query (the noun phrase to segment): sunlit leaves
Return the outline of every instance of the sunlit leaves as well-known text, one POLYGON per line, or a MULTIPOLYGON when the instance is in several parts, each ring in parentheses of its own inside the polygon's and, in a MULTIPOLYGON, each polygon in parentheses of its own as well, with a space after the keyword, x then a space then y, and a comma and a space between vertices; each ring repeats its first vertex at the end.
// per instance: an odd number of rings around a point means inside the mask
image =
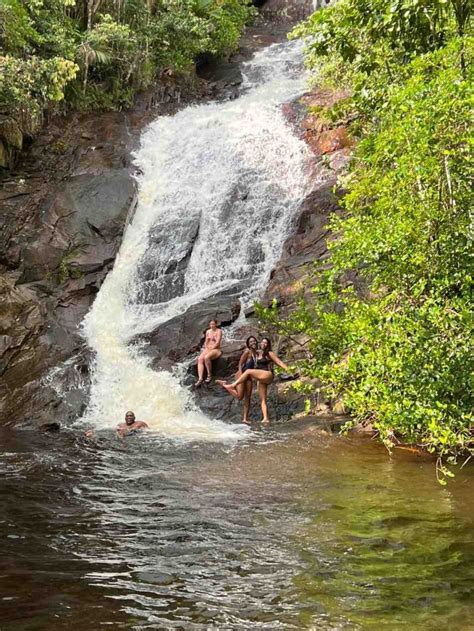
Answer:
POLYGON ((80 109, 103 108, 120 108, 130 104, 136 91, 147 87, 157 80, 160 70, 171 68, 179 72, 191 71, 196 58, 203 53, 226 55, 236 48, 243 29, 253 14, 253 9, 247 0, 135 0, 91 2, 87 0, 3 0, 0 4, 0 43, 9 68, 16 63, 20 69, 38 65, 42 67, 38 79, 44 82, 44 89, 36 85, 32 90, 27 70, 18 72, 18 86, 8 73, 2 77, 0 98, 7 111, 13 115, 19 98, 23 99, 23 108, 32 114, 65 97, 80 109), (69 90, 63 90, 69 82, 69 90))
MULTIPOLYGON (((260 314, 289 336, 295 331, 309 334, 311 358, 302 365, 305 376, 320 378, 329 394, 342 399, 357 420, 369 420, 389 446, 395 435, 424 445, 427 449, 446 457, 473 450, 473 320, 470 305, 473 263, 472 230, 472 41, 467 33, 469 3, 417 0, 341 0, 327 10, 317 12, 293 33, 307 40, 308 64, 319 77, 352 88, 352 97, 343 104, 363 137, 355 152, 351 172, 342 184, 347 193, 342 201, 347 213, 332 220, 331 270, 314 275, 314 302, 305 301, 282 322, 270 312, 260 314)), ((447 468, 438 461, 438 475, 447 476, 447 468)))

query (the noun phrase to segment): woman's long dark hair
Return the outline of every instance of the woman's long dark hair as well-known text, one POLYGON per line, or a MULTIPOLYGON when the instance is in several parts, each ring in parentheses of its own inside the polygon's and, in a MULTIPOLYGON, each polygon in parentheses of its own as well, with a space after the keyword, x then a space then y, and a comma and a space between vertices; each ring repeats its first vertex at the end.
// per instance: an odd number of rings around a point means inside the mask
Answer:
POLYGON ((265 358, 268 358, 269 354, 269 353, 272 349, 271 342, 269 338, 267 337, 263 337, 260 341, 260 343, 265 340, 267 341, 268 345, 266 349, 264 351, 262 348, 262 353, 265 358))

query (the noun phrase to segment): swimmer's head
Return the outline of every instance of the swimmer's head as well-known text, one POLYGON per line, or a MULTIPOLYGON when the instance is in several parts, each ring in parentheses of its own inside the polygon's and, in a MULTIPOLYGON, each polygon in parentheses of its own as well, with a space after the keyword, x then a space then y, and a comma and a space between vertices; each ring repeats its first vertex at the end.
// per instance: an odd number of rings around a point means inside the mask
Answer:
POLYGON ((127 425, 133 425, 135 421, 135 415, 133 411, 127 411, 125 415, 125 421, 127 425))
POLYGON ((209 323, 209 328, 213 330, 217 328, 218 327, 218 323, 216 319, 211 319, 209 323))

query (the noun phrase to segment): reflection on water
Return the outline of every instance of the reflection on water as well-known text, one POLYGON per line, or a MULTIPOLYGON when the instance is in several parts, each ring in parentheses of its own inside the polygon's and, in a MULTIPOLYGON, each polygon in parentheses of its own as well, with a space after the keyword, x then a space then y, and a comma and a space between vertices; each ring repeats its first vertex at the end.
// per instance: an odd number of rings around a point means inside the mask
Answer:
POLYGON ((384 449, 366 440, 331 437, 315 431, 255 435, 253 441, 231 447, 214 444, 177 444, 148 436, 120 442, 105 433, 93 444, 71 434, 41 436, 28 432, 4 433, 0 433, 0 488, 2 539, 0 612, 2 629, 93 629, 106 625, 121 629, 439 629, 472 629, 474 616, 473 468, 466 467, 446 489, 438 486, 430 460, 400 452, 390 459, 384 449))

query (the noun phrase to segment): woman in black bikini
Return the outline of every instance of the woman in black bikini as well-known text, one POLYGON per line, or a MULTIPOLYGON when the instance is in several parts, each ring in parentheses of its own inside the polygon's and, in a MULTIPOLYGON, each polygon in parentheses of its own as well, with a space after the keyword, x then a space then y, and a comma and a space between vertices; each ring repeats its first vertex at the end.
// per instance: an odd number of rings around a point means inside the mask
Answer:
POLYGON ((288 370, 288 366, 278 358, 276 354, 271 349, 271 341, 267 338, 262 338, 256 360, 256 364, 255 368, 246 370, 234 383, 230 384, 220 381, 219 382, 234 398, 239 398, 239 394, 237 388, 239 385, 244 384, 249 380, 254 379, 258 381, 258 389, 263 416, 262 423, 269 424, 267 404, 266 400, 268 387, 274 379, 273 364, 276 364, 285 370, 288 370))
MULTIPOLYGON (((242 354, 239 361, 239 368, 236 377, 237 379, 247 370, 256 368, 257 356, 257 339, 253 336, 249 336, 246 341, 246 348, 242 354)), ((243 383, 239 384, 236 388, 238 395, 238 400, 243 400, 243 422, 249 424, 250 422, 248 417, 250 408, 250 403, 253 386, 253 380, 249 379, 243 383)), ((217 381, 217 383, 224 383, 226 382, 217 381)))

